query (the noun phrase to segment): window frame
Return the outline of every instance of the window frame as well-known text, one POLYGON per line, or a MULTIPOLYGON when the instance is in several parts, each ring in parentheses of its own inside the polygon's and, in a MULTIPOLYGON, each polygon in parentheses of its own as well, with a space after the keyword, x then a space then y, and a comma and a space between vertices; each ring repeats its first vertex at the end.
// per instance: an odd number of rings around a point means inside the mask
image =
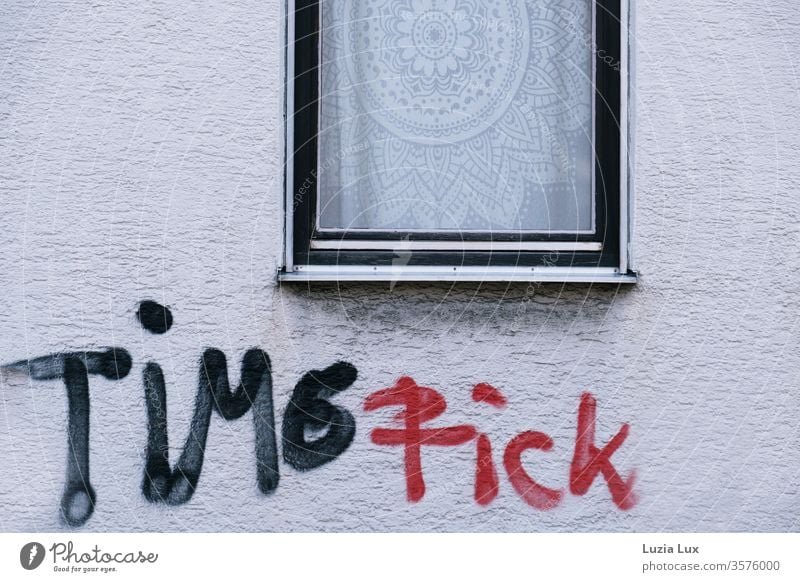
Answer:
POLYGON ((629 146, 630 106, 631 7, 628 0, 594 0, 593 5, 595 35, 593 42, 595 85, 593 128, 595 139, 594 197, 595 234, 565 234, 503 231, 488 234, 463 232, 361 231, 355 233, 315 232, 317 195, 320 39, 321 5, 319 0, 288 0, 285 6, 285 43, 284 230, 284 252, 278 278, 283 281, 458 281, 530 281, 636 283, 637 275, 633 268, 630 239, 632 214, 631 153, 629 146), (609 66, 608 57, 620 66, 609 66))

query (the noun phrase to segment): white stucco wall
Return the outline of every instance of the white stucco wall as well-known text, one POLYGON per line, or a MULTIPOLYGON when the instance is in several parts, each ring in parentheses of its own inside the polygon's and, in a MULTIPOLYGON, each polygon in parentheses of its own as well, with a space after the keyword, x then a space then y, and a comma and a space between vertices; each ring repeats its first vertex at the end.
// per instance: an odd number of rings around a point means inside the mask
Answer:
MULTIPOLYGON (((280 3, 276 0, 151 1, 146 3, 6 0, 0 12, 0 363, 110 345, 128 349, 134 362, 131 374, 117 382, 91 377, 91 468, 98 506, 83 530, 343 530, 508 531, 797 530, 800 505, 798 282, 800 215, 800 118, 797 114, 799 21, 793 0, 636 2, 636 257, 642 280, 635 288, 459 284, 277 286, 275 273, 281 250, 281 76, 280 3), (281 484, 271 497, 259 494, 254 480, 253 429, 248 416, 230 423, 213 417, 200 487, 187 505, 150 505, 140 493, 147 431, 141 374, 145 361, 160 362, 167 379, 172 460, 178 457, 192 412, 200 354, 209 346, 225 351, 234 378, 245 349, 258 346, 272 356, 278 422, 301 374, 345 359, 358 367, 359 379, 335 401, 353 412, 357 423, 355 441, 337 460, 303 474, 281 462, 281 484), (390 411, 363 413, 364 398, 404 374, 443 393, 450 407, 432 426, 472 423, 491 436, 500 479, 500 496, 487 508, 472 500, 476 447, 424 447, 422 457, 427 493, 420 503, 407 503, 401 450, 372 444, 370 429, 390 424, 390 411), (545 431, 556 444, 550 453, 525 453, 524 464, 537 481, 567 489, 580 394, 586 390, 598 398, 598 446, 629 422, 631 434, 612 460, 622 475, 636 469, 638 504, 628 512, 616 508, 601 477, 584 497, 567 494, 561 506, 543 513, 525 505, 506 479, 500 455, 509 438, 525 430, 545 431), (161 337, 143 331, 133 313, 146 297, 170 305, 175 327, 161 337), (502 412, 472 403, 468 391, 477 382, 489 382, 503 391, 510 403, 502 412)), ((6 371, 0 382, 0 530, 57 530, 67 451, 65 386, 6 371)))

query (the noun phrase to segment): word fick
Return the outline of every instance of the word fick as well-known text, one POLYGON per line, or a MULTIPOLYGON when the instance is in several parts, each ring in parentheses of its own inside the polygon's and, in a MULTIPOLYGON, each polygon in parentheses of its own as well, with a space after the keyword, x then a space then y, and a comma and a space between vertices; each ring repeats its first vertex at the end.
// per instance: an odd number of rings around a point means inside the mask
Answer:
MULTIPOLYGON (((204 351, 199 363, 198 384, 189 433, 174 468, 170 465, 167 420, 167 393, 163 369, 155 362, 146 362, 141 375, 147 413, 147 438, 141 492, 149 502, 179 505, 189 502, 198 486, 212 413, 232 422, 252 410, 255 439, 256 482, 261 493, 270 495, 278 486, 280 477, 270 357, 262 350, 250 348, 242 358, 239 384, 231 391, 226 356, 221 350, 211 348, 204 351)), ((434 428, 428 424, 446 411, 445 397, 432 388, 419 385, 409 376, 403 376, 391 387, 367 395, 363 408, 366 413, 385 407, 400 407, 391 427, 373 428, 370 441, 379 446, 402 447, 408 501, 419 502, 426 494, 421 454, 426 446, 449 447, 475 442, 476 458, 474 501, 488 506, 499 493, 499 480, 489 437, 470 424, 434 428)), ((89 447, 89 377, 96 374, 112 381, 127 377, 132 367, 131 355, 123 348, 113 347, 104 350, 54 354, 4 365, 3 370, 27 373, 32 380, 63 380, 68 403, 68 447, 66 481, 59 508, 63 520, 68 526, 82 526, 92 515, 98 498, 90 480, 89 447)), ((298 471, 309 471, 336 459, 350 447, 357 427, 353 413, 329 400, 355 383, 358 370, 347 362, 337 362, 325 369, 308 372, 297 382, 283 416, 280 442, 284 461, 298 471)), ((585 495, 598 475, 604 478, 616 506, 626 511, 635 505, 634 474, 623 480, 612 464, 611 456, 624 443, 630 429, 626 423, 602 449, 595 445, 596 400, 586 392, 579 405, 576 442, 569 475, 569 488, 572 495, 585 495)), ((528 450, 550 451, 554 441, 545 433, 528 431, 518 434, 503 448, 502 463, 512 488, 530 507, 549 511, 561 503, 565 492, 537 482, 522 466, 521 455, 528 450)), ((145 300, 135 314, 143 327, 155 335, 168 332, 174 318, 167 307, 145 300)), ((477 403, 503 409, 507 403, 501 391, 486 383, 474 385, 471 398, 477 403)))

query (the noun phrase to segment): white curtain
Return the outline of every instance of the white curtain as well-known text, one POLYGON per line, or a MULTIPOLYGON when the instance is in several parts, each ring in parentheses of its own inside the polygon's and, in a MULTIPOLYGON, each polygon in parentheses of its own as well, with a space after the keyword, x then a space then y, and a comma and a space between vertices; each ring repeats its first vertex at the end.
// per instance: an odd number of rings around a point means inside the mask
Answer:
POLYGON ((593 229, 592 69, 593 49, 591 0, 323 0, 318 225, 324 229, 366 229, 585 232, 593 229))

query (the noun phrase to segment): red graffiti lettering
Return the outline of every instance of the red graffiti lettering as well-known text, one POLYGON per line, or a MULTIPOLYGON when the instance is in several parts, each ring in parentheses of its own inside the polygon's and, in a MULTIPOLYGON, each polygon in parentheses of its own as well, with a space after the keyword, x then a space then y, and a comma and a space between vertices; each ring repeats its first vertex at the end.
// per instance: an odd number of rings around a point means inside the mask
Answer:
POLYGON ((421 445, 452 446, 463 444, 472 440, 476 435, 476 429, 470 425, 464 425, 441 428, 421 428, 422 424, 436 418, 446 411, 446 402, 443 396, 431 388, 418 386, 411 377, 401 377, 392 388, 380 390, 367 397, 364 407, 365 412, 389 406, 401 406, 405 409, 395 416, 395 420, 404 423, 404 428, 398 429, 376 428, 371 433, 372 442, 379 445, 403 446, 408 500, 414 502, 419 501, 424 496, 425 486, 421 463, 421 445))
POLYGON ((484 402, 498 408, 504 408, 508 402, 505 397, 498 389, 487 383, 479 383, 473 387, 472 394, 473 401, 478 402, 484 402))
POLYGON ((495 499, 498 494, 499 488, 499 482, 497 472, 493 461, 492 454, 491 444, 487 435, 481 433, 478 435, 477 446, 477 461, 474 498, 481 505, 488 505, 495 499))
POLYGON ((522 466, 521 456, 524 451, 531 449, 547 451, 552 450, 553 442, 551 438, 545 434, 533 431, 527 431, 518 435, 509 442, 504 453, 504 466, 513 487, 523 500, 536 509, 547 510, 554 508, 562 501, 563 491, 544 487, 531 478, 522 466))
MULTIPOLYGON (((447 409, 445 398, 433 388, 420 386, 409 376, 399 378, 393 387, 377 391, 367 397, 364 406, 366 412, 389 406, 400 406, 404 409, 393 417, 395 421, 402 424, 404 428, 374 428, 371 433, 371 441, 377 445, 404 446, 405 473, 408 501, 417 502, 425 496, 425 485, 421 461, 421 445, 450 446, 462 445, 476 438, 476 464, 474 488, 474 500, 483 507, 489 505, 499 495, 499 480, 493 457, 490 437, 469 424, 438 428, 422 428, 423 424, 442 415, 447 409)), ((602 474, 609 488, 613 502, 622 510, 630 509, 638 502, 633 490, 635 472, 624 481, 613 467, 611 457, 627 439, 629 427, 626 423, 602 450, 595 446, 596 401, 590 393, 584 393, 581 399, 578 414, 578 430, 569 477, 569 490, 576 495, 583 495, 588 491, 598 474, 602 474)), ((531 507, 541 510, 552 510, 563 501, 564 490, 547 487, 537 482, 522 466, 522 454, 529 450, 548 452, 555 446, 548 434, 534 431, 525 431, 512 438, 504 449, 503 464, 510 483, 518 495, 531 507)), ((487 383, 479 383, 473 387, 471 396, 475 402, 488 404, 497 408, 504 408, 507 404, 506 398, 498 389, 487 383)))
POLYGON ((626 440, 629 430, 629 425, 625 424, 604 448, 598 449, 595 445, 596 408, 597 404, 596 399, 589 393, 583 393, 578 414, 578 425, 575 449, 570 472, 570 491, 576 495, 583 495, 588 491, 598 473, 602 474, 608 485, 613 501, 620 509, 629 510, 638 502, 633 490, 635 472, 631 473, 627 480, 623 480, 611 463, 611 457, 626 440))

